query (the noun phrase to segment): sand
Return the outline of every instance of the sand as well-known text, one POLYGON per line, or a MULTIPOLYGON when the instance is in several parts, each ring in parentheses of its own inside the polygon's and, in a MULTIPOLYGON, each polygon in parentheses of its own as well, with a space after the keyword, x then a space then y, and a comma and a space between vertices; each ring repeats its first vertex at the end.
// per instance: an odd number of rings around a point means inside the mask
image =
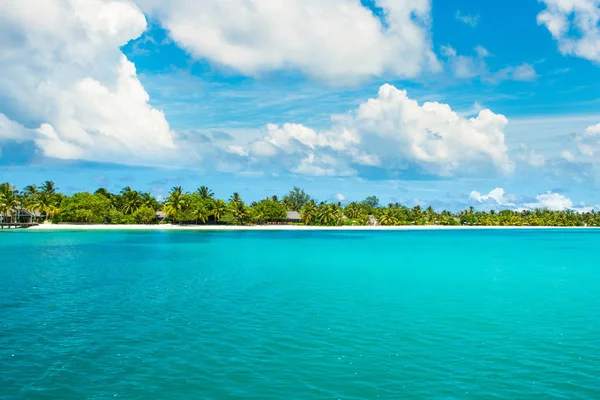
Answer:
POLYGON ((312 226, 286 225, 264 225, 242 226, 212 225, 190 225, 184 226, 167 224, 153 225, 106 225, 54 224, 41 224, 41 225, 28 228, 28 230, 37 231, 50 231, 73 230, 89 231, 96 230, 132 230, 155 231, 396 231, 419 230, 449 230, 464 229, 468 230, 483 229, 596 229, 600 228, 568 227, 510 227, 488 226, 441 226, 435 225, 413 226, 338 226, 334 227, 312 226))

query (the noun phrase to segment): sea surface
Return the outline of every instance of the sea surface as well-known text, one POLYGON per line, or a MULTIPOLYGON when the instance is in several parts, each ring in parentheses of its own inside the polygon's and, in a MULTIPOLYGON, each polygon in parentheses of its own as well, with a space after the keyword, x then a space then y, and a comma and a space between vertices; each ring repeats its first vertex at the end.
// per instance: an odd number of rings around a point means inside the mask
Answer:
POLYGON ((140 231, 50 232, 16 231, 0 233, 0 399, 403 399, 600 399, 600 230, 489 230, 366 232, 165 232, 140 231))

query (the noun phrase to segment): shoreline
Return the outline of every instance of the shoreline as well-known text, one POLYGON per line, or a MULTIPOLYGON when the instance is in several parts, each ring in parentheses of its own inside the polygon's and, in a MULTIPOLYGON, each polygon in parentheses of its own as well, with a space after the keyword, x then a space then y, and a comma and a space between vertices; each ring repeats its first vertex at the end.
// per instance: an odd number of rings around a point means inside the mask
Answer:
POLYGON ((122 230, 139 231, 422 231, 433 230, 437 231, 446 230, 526 230, 569 229, 588 230, 600 229, 599 227, 566 227, 544 226, 450 226, 430 225, 376 226, 312 226, 290 225, 264 225, 242 226, 214 225, 188 225, 184 226, 167 224, 157 225, 105 225, 101 224, 95 225, 63 224, 40 224, 42 225, 32 227, 25 229, 28 231, 96 231, 100 230, 111 231, 124 231, 122 230))

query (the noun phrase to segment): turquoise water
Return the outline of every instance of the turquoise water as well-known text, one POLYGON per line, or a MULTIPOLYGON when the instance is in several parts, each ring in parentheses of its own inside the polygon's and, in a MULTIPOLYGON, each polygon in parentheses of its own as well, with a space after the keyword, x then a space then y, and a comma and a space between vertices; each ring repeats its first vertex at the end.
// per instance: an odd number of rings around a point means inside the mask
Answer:
POLYGON ((557 230, 547 231, 485 231, 322 232, 0 232, 0 399, 491 399, 600 399, 600 231, 557 230))

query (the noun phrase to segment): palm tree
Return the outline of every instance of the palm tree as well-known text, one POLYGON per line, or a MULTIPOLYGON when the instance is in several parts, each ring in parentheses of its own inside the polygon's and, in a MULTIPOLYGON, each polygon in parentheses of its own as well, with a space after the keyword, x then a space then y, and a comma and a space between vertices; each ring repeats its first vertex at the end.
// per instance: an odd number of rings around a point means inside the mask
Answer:
POLYGON ((168 215, 173 219, 173 222, 177 222, 176 221, 177 214, 183 210, 185 206, 185 200, 183 196, 183 190, 181 186, 172 188, 166 201, 164 206, 165 212, 168 215))
POLYGON ((39 198, 39 193, 36 185, 27 185, 21 193, 22 205, 24 208, 31 212, 38 210, 35 206, 38 196, 39 198))
MULTIPOLYGON (((6 200, 4 192, 0 192, 0 217, 3 217, 5 217, 4 216, 8 209, 6 200)), ((4 222, 3 219, 4 218, 0 218, 0 222, 4 222)))
POLYGON ((238 192, 234 192, 230 198, 230 202, 233 203, 237 203, 242 201, 240 194, 238 192))
POLYGON ((246 207, 242 201, 232 201, 229 208, 233 215, 239 223, 243 223, 247 218, 249 215, 247 207, 246 207))
POLYGON ((149 193, 143 193, 140 195, 141 199, 141 205, 150 208, 154 210, 156 210, 161 207, 157 199, 149 193))
POLYGON ((201 186, 201 187, 197 189, 196 194, 198 194, 203 200, 212 199, 214 198, 214 193, 206 186, 201 186))
POLYGON ((252 220, 259 223, 259 224, 264 222, 268 219, 267 214, 265 209, 261 207, 257 207, 255 204, 251 209, 251 216, 252 220))
POLYGON ((225 202, 223 200, 219 199, 213 202, 212 201, 211 212, 215 220, 215 222, 218 222, 223 216, 227 210, 227 206, 225 202))
POLYGON ((436 213, 430 205, 426 210, 425 213, 425 219, 427 224, 435 224, 437 221, 437 215, 436 213))
POLYGON ((37 185, 33 184, 35 185, 29 185, 25 187, 22 193, 24 196, 29 197, 33 197, 38 194, 38 192, 37 185))
POLYGON ((321 225, 338 225, 340 221, 343 216, 341 209, 335 204, 322 204, 318 209, 317 219, 321 225))
POLYGON ((194 215, 196 219, 204 224, 207 222, 211 214, 211 211, 208 205, 204 202, 200 204, 199 204, 195 210, 194 211, 194 215))
POLYGON ((142 205, 142 201, 141 197, 138 192, 132 191, 129 187, 129 190, 123 192, 123 200, 122 198, 123 206, 122 211, 126 214, 132 214, 139 209, 142 205))
POLYGON ((356 203, 352 201, 344 210, 344 212, 347 217, 353 219, 357 219, 361 217, 361 215, 365 214, 364 210, 356 203))
POLYGON ((40 192, 34 199, 34 200, 30 206, 32 210, 38 210, 41 214, 45 214, 45 219, 47 220, 50 213, 48 212, 50 208, 54 207, 54 202, 55 204, 54 198, 48 195, 44 192, 40 192))
POLYGON ((421 207, 418 205, 411 210, 412 218, 413 223, 416 225, 422 225, 423 223, 423 213, 421 207))
POLYGON ((393 209, 388 208, 383 211, 380 216, 379 219, 380 224, 386 226, 391 226, 396 225, 400 222, 399 221, 393 209))
POLYGON ((56 187, 54 182, 52 181, 45 181, 42 185, 41 190, 42 188, 42 192, 46 193, 48 195, 54 196, 56 193, 57 188, 56 187))
POLYGON ((13 215, 11 219, 13 223, 17 222, 19 216, 18 214, 18 210, 21 202, 20 201, 19 194, 15 187, 8 184, 2 184, 2 187, 0 189, 0 210, 5 217, 8 217, 9 212, 13 215), (16 211, 16 215, 12 213, 16 211))
POLYGON ((111 193, 105 188, 98 188, 94 193, 94 194, 103 196, 110 200, 111 199, 115 196, 111 193))
POLYGON ((51 221, 57 213, 58 214, 60 212, 60 208, 54 205, 48 205, 44 210, 44 211, 46 215, 46 219, 48 219, 49 216, 51 221))
POLYGON ((311 200, 303 207, 300 213, 303 220, 306 225, 310 225, 315 219, 318 211, 317 207, 314 201, 312 200, 311 200))

